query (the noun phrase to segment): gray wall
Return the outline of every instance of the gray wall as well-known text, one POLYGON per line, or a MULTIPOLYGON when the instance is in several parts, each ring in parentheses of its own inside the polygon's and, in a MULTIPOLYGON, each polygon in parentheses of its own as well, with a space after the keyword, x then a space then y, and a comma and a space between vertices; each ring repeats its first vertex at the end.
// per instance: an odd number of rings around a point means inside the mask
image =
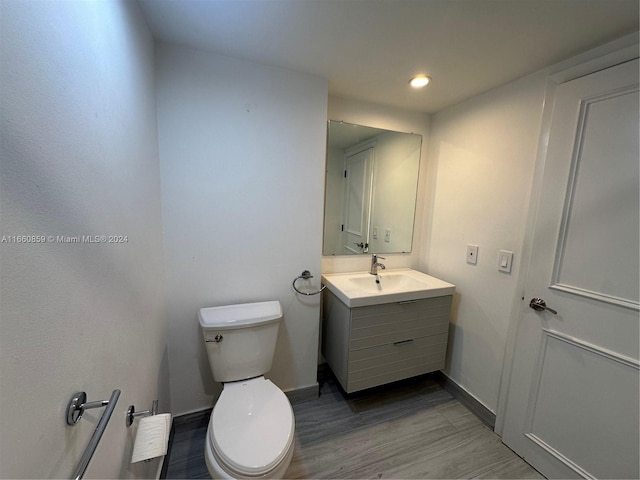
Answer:
POLYGON ((267 376, 284 391, 315 386, 319 328, 319 296, 305 297, 296 294, 291 287, 291 281, 305 269, 310 269, 319 285, 320 276, 326 136, 327 82, 322 78, 180 47, 159 45, 157 59, 158 129, 162 170, 162 197, 170 364, 173 412, 179 414, 211 407, 221 388, 213 381, 196 315, 200 307, 279 299, 284 312, 273 368, 267 376))
POLYGON ((154 477, 159 461, 130 465, 134 428, 126 429, 124 418, 128 404, 147 409, 157 397, 163 410, 169 409, 165 347, 166 330, 163 315, 163 276, 161 236, 160 177, 157 146, 152 39, 133 2, 28 2, 7 0, 0 2, 1 65, 0 98, 2 236, 44 236, 46 243, 10 243, 10 239, 0 244, 1 275, 0 394, 0 478, 68 478, 92 435, 102 410, 92 410, 73 428, 65 424, 65 409, 73 392, 86 390, 90 401, 108 398, 114 388, 123 392, 87 475, 105 478, 154 477), (54 238, 58 236, 123 235, 126 243, 61 243, 54 238))

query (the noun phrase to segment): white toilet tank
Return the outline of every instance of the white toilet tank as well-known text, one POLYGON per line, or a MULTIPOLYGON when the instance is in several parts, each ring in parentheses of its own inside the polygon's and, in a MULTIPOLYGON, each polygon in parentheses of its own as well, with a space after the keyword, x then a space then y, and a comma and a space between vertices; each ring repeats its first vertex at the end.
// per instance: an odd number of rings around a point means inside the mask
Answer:
POLYGON ((229 382, 263 375, 271 369, 280 322, 282 318, 282 309, 279 301, 263 302, 204 308, 200 309, 198 317, 204 336, 208 356, 214 379, 219 382, 229 382))

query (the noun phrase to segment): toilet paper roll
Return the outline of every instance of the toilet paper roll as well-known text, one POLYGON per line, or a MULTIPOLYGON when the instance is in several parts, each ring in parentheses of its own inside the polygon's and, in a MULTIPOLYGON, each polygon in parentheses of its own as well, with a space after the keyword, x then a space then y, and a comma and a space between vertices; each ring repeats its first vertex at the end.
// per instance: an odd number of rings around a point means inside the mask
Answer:
POLYGON ((166 455, 167 451, 170 431, 171 419, 171 414, 159 414, 141 418, 136 433, 131 462, 133 463, 161 456, 166 455))

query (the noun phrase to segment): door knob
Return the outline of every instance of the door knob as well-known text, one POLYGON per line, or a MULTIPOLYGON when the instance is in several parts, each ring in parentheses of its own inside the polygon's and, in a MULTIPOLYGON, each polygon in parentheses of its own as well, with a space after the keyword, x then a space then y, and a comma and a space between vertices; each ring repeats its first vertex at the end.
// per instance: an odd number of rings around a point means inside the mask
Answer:
POLYGON ((544 300, 536 297, 537 298, 532 298, 529 304, 529 307, 537 311, 542 311, 546 310, 555 315, 555 314, 559 313, 557 311, 547 306, 544 300))

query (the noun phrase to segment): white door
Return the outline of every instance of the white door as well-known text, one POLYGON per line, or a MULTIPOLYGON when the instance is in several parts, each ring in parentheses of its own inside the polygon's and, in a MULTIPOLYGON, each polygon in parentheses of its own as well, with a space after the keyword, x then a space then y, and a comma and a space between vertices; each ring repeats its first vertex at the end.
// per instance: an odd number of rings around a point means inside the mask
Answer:
POLYGON ((639 177, 638 64, 635 60, 559 85, 553 112, 521 319, 518 326, 504 421, 503 441, 548 478, 639 478, 639 472, 639 251, 639 177), (533 298, 539 298, 558 313, 548 310, 536 311, 528 305, 533 298))
POLYGON ((343 254, 349 254, 368 253, 368 236, 370 217, 374 149, 370 148, 346 157, 345 164, 345 205, 343 229, 343 254))

